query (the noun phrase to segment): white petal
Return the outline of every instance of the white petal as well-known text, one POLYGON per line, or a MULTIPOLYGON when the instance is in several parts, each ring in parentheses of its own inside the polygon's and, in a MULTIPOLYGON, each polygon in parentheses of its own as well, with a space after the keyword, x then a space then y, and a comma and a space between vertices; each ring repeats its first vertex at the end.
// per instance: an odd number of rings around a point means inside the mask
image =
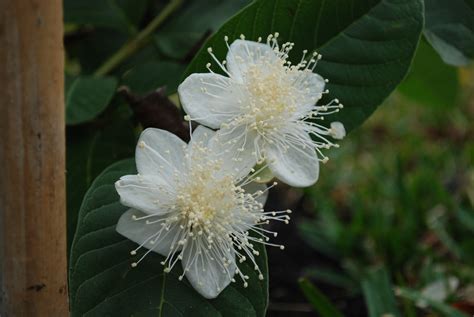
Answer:
POLYGON ((216 133, 215 131, 200 125, 200 126, 196 127, 192 134, 190 142, 190 146, 197 145, 201 147, 207 147, 210 140, 215 134, 216 133))
POLYGON ((160 207, 164 204, 169 203, 173 198, 173 192, 169 184, 165 183, 165 180, 158 176, 148 175, 127 175, 120 178, 120 180, 115 183, 115 187, 120 197, 121 203, 127 207, 134 208, 147 213, 156 213, 161 211, 160 207))
MULTIPOLYGON (((135 220, 133 216, 139 218, 147 215, 137 210, 130 209, 121 216, 116 227, 117 232, 134 242, 148 249, 150 249, 157 253, 164 255, 168 255, 175 237, 178 232, 178 226, 172 227, 169 231, 164 230, 160 223, 148 224, 147 225, 146 220, 135 220), (161 229, 161 235, 157 235, 161 229), (155 243, 151 243, 152 240, 156 240, 155 243)), ((157 218, 152 218, 153 220, 157 220, 157 218)))
POLYGON ((230 46, 230 48, 226 58, 228 72, 232 75, 230 76, 241 83, 248 68, 248 67, 257 63, 264 65, 264 63, 271 63, 275 62, 279 59, 273 50, 269 45, 252 41, 240 40, 235 40, 230 46))
POLYGON ((230 78, 221 75, 210 73, 205 74, 192 74, 186 78, 182 84, 178 88, 179 97, 184 110, 190 116, 192 120, 196 121, 211 128, 219 128, 221 124, 238 115, 240 111, 240 107, 238 102, 241 98, 241 91, 239 85, 233 82, 230 78))
POLYGON ((188 149, 187 154, 188 152, 187 169, 193 169, 193 167, 202 164, 208 164, 208 159, 215 159, 215 156, 213 156, 209 149, 209 142, 216 132, 210 129, 203 126, 198 126, 193 132, 191 139, 189 143, 188 149))
POLYGON ((183 269, 188 280, 196 291, 204 297, 208 299, 216 298, 222 290, 228 286, 236 270, 234 249, 230 247, 230 251, 224 248, 217 255, 214 248, 210 250, 206 247, 207 243, 204 238, 199 238, 190 243, 201 244, 199 250, 203 250, 201 254, 198 254, 196 245, 189 244, 184 248, 182 253, 183 257, 182 261, 183 269), (229 263, 227 267, 224 267, 222 257, 226 257, 229 263))
POLYGON ((181 170, 184 162, 184 155, 186 146, 185 142, 175 135, 167 131, 153 128, 148 128, 141 133, 136 150, 135 158, 138 172, 142 175, 159 175, 169 181, 173 180, 175 172, 181 170))
POLYGON ((257 183, 255 182, 251 182, 251 183, 245 185, 243 188, 247 194, 253 194, 259 191, 263 192, 263 194, 257 196, 256 200, 263 205, 265 205, 265 203, 268 197, 268 191, 266 191, 267 186, 264 184, 257 183))
POLYGON ((342 139, 345 137, 346 133, 346 131, 343 124, 341 122, 335 121, 330 124, 330 128, 331 136, 335 139, 342 139))
POLYGON ((210 149, 217 158, 221 159, 224 165, 223 168, 222 173, 227 174, 231 173, 238 179, 247 175, 255 165, 257 160, 255 153, 255 142, 257 135, 252 131, 248 131, 245 125, 243 125, 234 129, 230 128, 225 128, 218 130, 214 137, 210 140, 210 149))
POLYGON ((300 101, 301 103, 299 107, 298 115, 304 115, 314 107, 318 100, 321 99, 324 89, 325 85, 325 81, 319 74, 313 73, 309 71, 303 72, 298 72, 294 79, 294 83, 295 87, 299 90, 300 101))
MULTIPOLYGON (((304 147, 301 145, 291 143, 289 149, 285 151, 275 144, 268 144, 265 150, 267 161, 271 170, 276 177, 287 184, 296 187, 305 187, 310 186, 317 181, 319 174, 319 163, 315 149, 309 146, 304 147)), ((302 141, 307 144, 311 142, 309 136, 306 134, 301 134, 297 136, 306 140, 302 141)))

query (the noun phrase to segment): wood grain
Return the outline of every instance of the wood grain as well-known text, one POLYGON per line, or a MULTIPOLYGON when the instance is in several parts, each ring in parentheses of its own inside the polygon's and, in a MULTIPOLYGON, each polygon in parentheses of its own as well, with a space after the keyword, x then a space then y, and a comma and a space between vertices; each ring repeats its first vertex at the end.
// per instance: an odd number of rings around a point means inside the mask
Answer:
POLYGON ((62 6, 62 0, 0 0, 0 215, 0 283, 1 287, 0 302, 0 313, 1 317, 42 316, 68 316, 67 287, 65 188, 65 135, 64 112, 64 64, 62 6))

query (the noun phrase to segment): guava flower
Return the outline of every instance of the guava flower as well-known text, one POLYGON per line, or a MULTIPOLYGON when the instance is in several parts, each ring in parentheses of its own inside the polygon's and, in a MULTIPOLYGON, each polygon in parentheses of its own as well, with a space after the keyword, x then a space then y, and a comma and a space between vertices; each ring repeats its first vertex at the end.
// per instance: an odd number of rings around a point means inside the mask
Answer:
POLYGON ((136 267, 150 252, 156 252, 166 257, 162 262, 165 272, 169 272, 180 260, 183 270, 180 280, 185 276, 194 288, 205 298, 215 298, 234 278, 235 273, 241 277, 246 287, 248 276, 241 272, 236 262, 250 261, 261 279, 263 275, 255 260, 259 253, 255 247, 257 243, 282 247, 269 243, 267 235, 277 234, 259 226, 272 220, 289 222, 288 211, 264 212, 263 208, 267 195, 268 188, 264 185, 252 183, 250 178, 239 176, 231 162, 220 159, 208 147, 209 140, 216 132, 201 126, 194 131, 189 146, 175 135, 163 130, 148 128, 141 134, 136 150, 136 163, 138 174, 122 176, 116 183, 116 189, 123 205, 131 208, 121 216, 117 226, 117 232, 140 245, 130 253, 135 256, 140 248, 149 249, 131 266, 136 267))
POLYGON ((316 122, 328 115, 339 111, 343 107, 336 98, 326 105, 315 105, 327 91, 323 89, 327 81, 313 71, 321 55, 304 51, 300 62, 293 66, 288 58, 294 43, 286 43, 279 47, 276 34, 268 36, 266 43, 245 40, 243 36, 229 46, 227 37, 224 37, 228 47, 227 59, 221 63, 213 53, 212 48, 207 49, 225 76, 213 72, 210 63, 206 64, 210 73, 193 73, 179 86, 178 91, 183 108, 188 114, 187 118, 214 129, 219 129, 214 146, 227 153, 229 158, 247 168, 256 164, 266 163, 271 171, 276 177, 290 185, 298 187, 310 186, 317 181, 319 173, 319 161, 325 162, 329 159, 320 151, 337 145, 327 138, 342 139, 346 134, 341 122, 333 122, 329 128, 316 122))

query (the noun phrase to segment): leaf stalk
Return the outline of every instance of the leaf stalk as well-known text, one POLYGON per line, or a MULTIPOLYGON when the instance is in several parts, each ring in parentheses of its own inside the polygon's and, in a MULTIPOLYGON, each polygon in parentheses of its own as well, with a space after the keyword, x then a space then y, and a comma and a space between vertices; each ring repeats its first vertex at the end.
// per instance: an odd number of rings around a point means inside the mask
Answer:
POLYGON ((114 54, 107 60, 94 72, 94 76, 100 77, 106 75, 128 58, 146 43, 151 35, 178 7, 182 4, 183 0, 171 0, 155 18, 134 38, 128 42, 123 46, 114 54))

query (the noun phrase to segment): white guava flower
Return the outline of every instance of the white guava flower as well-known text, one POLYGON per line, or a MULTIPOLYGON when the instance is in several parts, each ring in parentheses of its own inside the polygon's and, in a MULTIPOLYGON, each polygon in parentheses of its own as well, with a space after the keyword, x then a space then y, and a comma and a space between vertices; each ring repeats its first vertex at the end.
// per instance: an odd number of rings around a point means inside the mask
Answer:
MULTIPOLYGON (((329 159, 320 150, 337 145, 326 138, 342 139, 345 135, 344 126, 339 122, 333 122, 329 128, 317 123, 327 115, 337 112, 343 107, 336 98, 326 105, 316 106, 317 101, 328 91, 324 89, 326 80, 313 71, 321 55, 304 51, 300 62, 293 66, 288 59, 288 54, 293 47, 293 43, 285 43, 280 47, 277 41, 278 33, 268 36, 266 43, 245 40, 243 36, 229 45, 226 60, 220 63, 210 47, 209 52, 226 76, 215 73, 210 69, 211 63, 207 64, 210 73, 192 74, 179 86, 178 91, 183 108, 188 114, 187 119, 196 121, 213 129, 221 129, 217 135, 215 146, 228 153, 228 157, 246 167, 265 162, 276 177, 290 185, 298 187, 310 186, 317 181, 319 173, 319 161, 325 162, 329 159)), ((225 37, 226 44, 229 38, 225 37)))
POLYGON ((219 158, 208 147, 209 140, 216 132, 201 126, 194 131, 189 145, 173 134, 163 130, 148 128, 141 134, 136 151, 136 163, 138 174, 122 176, 116 183, 116 189, 120 196, 122 204, 131 208, 121 216, 117 226, 117 232, 140 245, 130 253, 134 256, 140 248, 147 248, 147 252, 131 266, 136 266, 152 251, 166 256, 163 262, 165 272, 169 272, 181 259, 183 270, 180 280, 185 276, 194 288, 205 298, 215 298, 234 278, 234 274, 238 274, 247 286, 248 277, 241 272, 235 261, 251 261, 260 278, 264 278, 254 258, 259 254, 255 247, 256 243, 278 246, 268 242, 267 234, 277 235, 259 226, 271 220, 289 222, 289 211, 263 212, 268 189, 265 185, 252 183, 252 179, 239 175, 232 163, 219 158))

